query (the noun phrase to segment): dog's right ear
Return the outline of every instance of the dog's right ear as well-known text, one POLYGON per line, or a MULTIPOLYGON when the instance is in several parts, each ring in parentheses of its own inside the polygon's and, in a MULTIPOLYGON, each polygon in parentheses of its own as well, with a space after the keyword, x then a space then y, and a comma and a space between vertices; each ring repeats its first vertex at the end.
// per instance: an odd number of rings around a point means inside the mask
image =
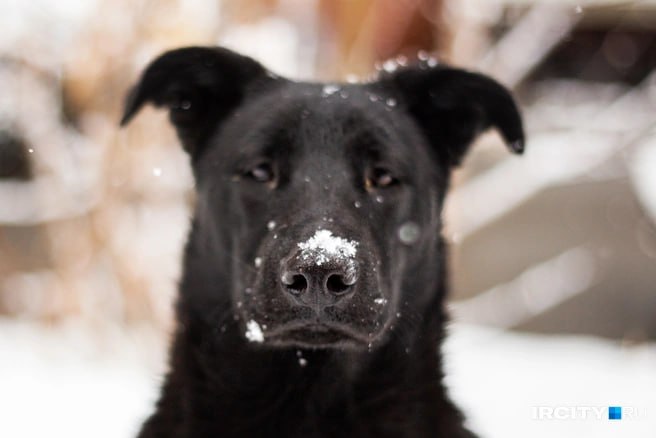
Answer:
POLYGON ((192 155, 196 155, 221 121, 242 101, 247 87, 257 80, 268 78, 267 71, 263 66, 251 58, 243 56, 221 47, 187 47, 166 52, 151 63, 145 70, 137 84, 128 95, 120 125, 125 126, 145 103, 152 103, 157 106, 166 106, 169 110, 170 121, 174 125, 185 150, 192 155))

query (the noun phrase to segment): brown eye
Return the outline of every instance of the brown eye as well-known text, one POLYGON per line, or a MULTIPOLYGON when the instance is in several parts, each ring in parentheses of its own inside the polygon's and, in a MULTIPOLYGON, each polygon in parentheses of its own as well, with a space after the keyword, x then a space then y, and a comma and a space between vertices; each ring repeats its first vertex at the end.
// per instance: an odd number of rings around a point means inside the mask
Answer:
POLYGON ((398 183, 398 181, 389 170, 384 168, 378 167, 372 170, 370 175, 366 181, 366 185, 367 189, 378 188, 386 188, 394 185, 398 183))
POLYGON ((246 172, 246 176, 249 177, 255 181, 261 183, 270 183, 274 181, 275 173, 274 175, 273 167, 268 163, 261 163, 246 172))

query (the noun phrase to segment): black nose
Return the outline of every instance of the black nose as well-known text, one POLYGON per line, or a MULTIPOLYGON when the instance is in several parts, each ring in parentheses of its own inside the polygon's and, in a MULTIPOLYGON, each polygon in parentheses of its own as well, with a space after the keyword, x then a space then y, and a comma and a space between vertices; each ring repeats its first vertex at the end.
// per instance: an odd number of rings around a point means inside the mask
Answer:
POLYGON ((357 262, 351 258, 338 258, 326 260, 304 259, 300 253, 295 253, 281 262, 281 284, 284 293, 288 294, 296 303, 314 308, 318 310, 336 304, 340 301, 352 295, 358 276, 357 262))

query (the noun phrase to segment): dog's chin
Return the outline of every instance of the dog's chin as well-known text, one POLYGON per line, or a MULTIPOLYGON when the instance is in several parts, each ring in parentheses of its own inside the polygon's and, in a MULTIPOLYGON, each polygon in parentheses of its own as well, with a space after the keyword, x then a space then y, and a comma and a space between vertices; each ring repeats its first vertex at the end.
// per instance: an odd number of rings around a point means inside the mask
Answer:
POLYGON ((321 349, 356 350, 363 350, 371 347, 376 338, 375 334, 370 335, 359 331, 352 327, 345 325, 314 323, 300 323, 288 324, 281 326, 269 331, 265 337, 265 343, 273 347, 286 348, 321 349))

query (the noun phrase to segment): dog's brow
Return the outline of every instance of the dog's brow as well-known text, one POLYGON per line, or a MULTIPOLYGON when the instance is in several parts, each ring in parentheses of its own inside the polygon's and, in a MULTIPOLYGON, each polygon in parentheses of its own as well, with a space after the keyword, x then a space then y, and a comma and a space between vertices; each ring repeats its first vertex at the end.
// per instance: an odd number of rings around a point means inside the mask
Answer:
POLYGON ((237 151, 235 151, 237 155, 243 158, 248 158, 256 155, 261 156, 272 157, 283 154, 288 154, 291 150, 293 146, 293 136, 289 129, 276 126, 270 126, 245 138, 237 151))
POLYGON ((346 147, 356 155, 368 160, 381 161, 396 165, 401 170, 408 169, 407 157, 402 152, 403 149, 402 142, 394 133, 376 126, 375 129, 369 128, 356 130, 348 134, 344 140, 346 147))

